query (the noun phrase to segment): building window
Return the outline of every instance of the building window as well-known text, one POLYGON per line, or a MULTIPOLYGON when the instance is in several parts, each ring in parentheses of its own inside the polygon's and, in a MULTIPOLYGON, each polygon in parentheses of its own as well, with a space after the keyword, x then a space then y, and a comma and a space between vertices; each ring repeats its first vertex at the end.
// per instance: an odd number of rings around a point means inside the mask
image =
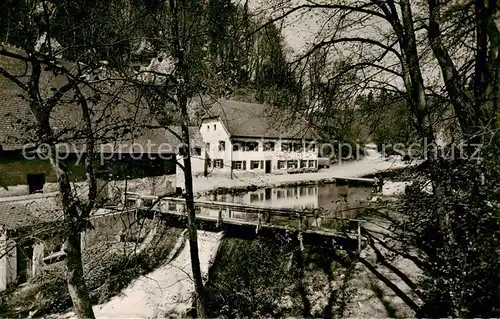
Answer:
POLYGON ((316 152, 316 144, 314 142, 310 142, 312 143, 309 143, 307 148, 308 150, 308 151, 312 152, 316 152))
POLYGON ((286 169, 286 161, 282 160, 278 160, 278 169, 286 169))
POLYGON ((245 170, 246 168, 246 161, 233 161, 232 164, 233 169, 240 170, 245 170))
POLYGON ((259 195, 257 194, 250 194, 250 202, 254 202, 259 201, 259 195))
POLYGON ((248 151, 257 151, 258 149, 258 142, 248 142, 247 141, 245 150, 248 151))
POLYGON ((44 257, 47 257, 60 252, 64 249, 63 248, 64 241, 60 236, 56 236, 54 237, 48 238, 48 239, 44 241, 44 257))
POLYGON ((247 150, 250 151, 258 151, 259 145, 259 143, 257 142, 248 142, 247 145, 247 150))
POLYGON ((210 151, 210 143, 206 143, 206 147, 208 152, 210 151))
POLYGON ((202 151, 200 147, 194 147, 193 150, 193 155, 196 156, 201 156, 201 153, 202 151))
POLYGON ((303 150, 303 144, 301 143, 294 143, 293 146, 293 151, 296 152, 302 152, 303 150))
POLYGON ((216 131, 216 124, 213 125, 214 131, 216 131))
POLYGON ((263 144, 263 147, 264 151, 274 151, 275 149, 275 142, 268 141, 263 144))
POLYGON ((258 151, 258 149, 259 143, 254 141, 239 141, 237 140, 233 142, 233 151, 240 151, 238 150, 247 151, 258 151))
POLYGON ((288 169, 293 169, 297 168, 297 161, 295 160, 289 160, 288 162, 287 160, 287 165, 288 169))
POLYGON ((281 151, 286 152, 290 152, 292 149, 292 144, 290 143, 282 143, 281 146, 281 151))
POLYGON ((307 164, 308 164, 307 160, 301 160, 300 163, 300 168, 307 168, 307 164))
MULTIPOLYGON (((305 187, 300 187, 300 191, 299 192, 300 196, 304 196, 307 195, 307 188, 305 187)), ((306 162, 307 164, 307 161, 306 162)))
POLYGON ((225 141, 219 141, 219 151, 225 151, 225 141))
POLYGON ((315 166, 316 163, 315 162, 317 161, 313 160, 309 160, 309 166, 310 168, 314 168, 316 165, 315 166))
POLYGON ((65 259, 66 255, 64 251, 64 240, 58 236, 55 236, 44 241, 43 262, 47 265, 55 263, 61 261, 65 259))
POLYGON ((214 168, 223 168, 224 166, 223 159, 215 159, 214 162, 214 168))
POLYGON ((259 164, 260 166, 260 161, 250 161, 250 169, 258 169, 260 168, 259 164))
POLYGON ((207 125, 207 131, 210 131, 210 125, 207 125))

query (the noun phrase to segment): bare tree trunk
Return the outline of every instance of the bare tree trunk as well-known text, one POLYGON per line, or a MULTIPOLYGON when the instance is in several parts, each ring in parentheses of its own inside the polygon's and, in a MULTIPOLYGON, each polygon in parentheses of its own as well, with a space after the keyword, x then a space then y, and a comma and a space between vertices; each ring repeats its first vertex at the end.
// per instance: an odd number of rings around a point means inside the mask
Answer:
POLYGON ((82 260, 81 237, 81 233, 73 227, 67 237, 65 250, 66 254, 67 282, 68 289, 73 303, 73 309, 78 318, 95 318, 88 290, 84 278, 82 260))
POLYGON ((81 242, 81 231, 85 228, 86 222, 79 216, 75 201, 73 197, 71 186, 68 176, 68 170, 65 164, 60 162, 57 156, 55 145, 51 150, 51 164, 56 172, 60 192, 62 196, 62 201, 66 231, 66 241, 65 245, 67 276, 67 285, 73 304, 74 311, 78 318, 95 318, 93 311, 88 289, 86 285, 83 273, 82 253, 81 242))
MULTIPOLYGON (((474 108, 472 103, 465 93, 463 86, 461 86, 460 75, 454 64, 452 59, 442 40, 441 27, 441 12, 440 3, 436 0, 428 0, 429 12, 429 23, 428 36, 431 48, 439 64, 447 92, 452 104, 460 125, 464 138, 469 142, 474 143, 476 132, 483 127, 482 118, 482 107, 478 108, 474 108)), ((479 84, 482 80, 482 76, 476 73, 475 81, 479 84)), ((483 96, 483 90, 479 88, 475 93, 476 95, 483 96)), ((478 59, 482 60, 481 55, 481 50, 479 50, 478 59)), ((482 38, 478 38, 478 44, 481 44, 482 38)))
POLYGON ((427 109, 427 105, 425 95, 424 83, 421 70, 417 48, 413 17, 409 0, 401 0, 400 5, 402 17, 403 35, 405 41, 401 43, 405 58, 411 81, 411 91, 412 99, 415 104, 415 115, 417 118, 421 133, 423 137, 427 138, 429 143, 434 143, 434 135, 428 116, 429 110, 427 109))
POLYGON ((86 222, 79 216, 75 201, 73 197, 71 186, 68 176, 68 170, 65 164, 60 162, 57 156, 55 147, 52 147, 51 154, 51 163, 56 173, 62 200, 65 224, 67 228, 66 233, 66 245, 65 245, 67 276, 67 285, 73 304, 73 310, 78 318, 95 318, 93 311, 88 289, 86 285, 83 273, 82 253, 81 242, 81 231, 85 228, 86 222))
POLYGON ((425 96, 425 90, 417 48, 413 17, 409 0, 401 0, 399 3, 401 14, 401 20, 394 0, 380 1, 372 0, 383 12, 388 22, 389 22, 397 37, 401 52, 401 57, 400 61, 402 70, 402 74, 405 87, 408 93, 408 101, 410 113, 415 117, 416 121, 415 126, 418 132, 423 138, 427 138, 429 143, 433 143, 435 138, 433 130, 428 116, 429 112, 425 96))
POLYGON ((185 188, 186 190, 185 197, 188 216, 188 236, 190 247, 190 254, 193 277, 195 288, 197 317, 206 317, 205 304, 205 293, 201 273, 197 236, 196 213, 194 202, 193 184, 192 173, 190 150, 189 129, 187 120, 186 103, 185 104, 181 108, 183 113, 182 134, 183 144, 186 149, 183 155, 184 157, 183 163, 184 163, 185 188))
POLYGON ((71 299, 72 299, 74 312, 78 318, 95 318, 90 300, 89 292, 83 274, 82 253, 80 235, 86 224, 86 219, 82 220, 78 212, 77 206, 68 176, 68 168, 64 162, 60 161, 54 139, 54 134, 49 122, 50 115, 53 105, 45 104, 38 99, 38 87, 41 71, 41 65, 34 61, 32 64, 33 69, 29 86, 29 93, 32 100, 31 104, 31 108, 37 118, 38 126, 38 132, 43 142, 51 146, 48 150, 51 165, 56 173, 59 190, 61 194, 63 213, 65 222, 66 244, 65 253, 66 251, 67 284, 71 299))
POLYGON ((178 8, 182 1, 170 0, 170 6, 172 17, 172 30, 174 54, 177 60, 178 83, 177 92, 177 102, 181 113, 182 119, 181 130, 182 128, 182 140, 183 146, 185 186, 186 191, 185 195, 188 218, 188 236, 190 247, 190 254, 196 299, 196 317, 206 317, 205 304, 205 295, 201 272, 198 247, 196 217, 194 202, 192 171, 190 149, 189 124, 189 118, 187 109, 188 105, 188 86, 190 82, 190 78, 187 65, 185 61, 186 47, 183 36, 185 36, 181 26, 183 14, 179 11, 186 8, 178 8))

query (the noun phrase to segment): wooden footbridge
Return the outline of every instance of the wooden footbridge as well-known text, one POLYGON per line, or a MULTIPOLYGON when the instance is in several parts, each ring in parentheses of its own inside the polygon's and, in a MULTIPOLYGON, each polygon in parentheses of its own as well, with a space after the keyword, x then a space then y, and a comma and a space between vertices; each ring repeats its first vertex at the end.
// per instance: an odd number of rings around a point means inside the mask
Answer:
MULTIPOLYGON (((198 221, 211 225, 211 228, 218 229, 222 227, 236 227, 248 229, 254 229, 256 234, 263 230, 297 232, 302 247, 303 238, 307 237, 309 242, 329 240, 334 244, 340 242, 348 242, 350 246, 355 245, 359 253, 362 247, 361 224, 364 220, 338 217, 331 216, 320 209, 306 209, 300 210, 288 208, 275 208, 234 203, 199 200, 195 200, 195 206, 198 221)), ((184 198, 162 197, 127 192, 124 197, 125 205, 130 208, 134 208, 144 212, 149 212, 156 215, 160 214, 164 217, 174 217, 186 219, 186 204, 184 198)))

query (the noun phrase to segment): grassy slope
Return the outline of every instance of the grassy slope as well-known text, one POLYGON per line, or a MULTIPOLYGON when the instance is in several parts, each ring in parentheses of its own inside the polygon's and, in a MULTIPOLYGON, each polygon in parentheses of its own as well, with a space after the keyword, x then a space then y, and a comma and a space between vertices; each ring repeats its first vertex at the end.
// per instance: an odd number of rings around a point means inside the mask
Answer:
POLYGON ((293 239, 277 235, 273 238, 243 239, 239 238, 225 238, 221 244, 218 256, 211 271, 207 287, 210 298, 209 312, 211 316, 225 315, 230 317, 287 316, 341 317, 347 302, 348 291, 344 284, 350 276, 352 267, 349 258, 331 248, 312 247, 306 246, 302 253, 293 239))

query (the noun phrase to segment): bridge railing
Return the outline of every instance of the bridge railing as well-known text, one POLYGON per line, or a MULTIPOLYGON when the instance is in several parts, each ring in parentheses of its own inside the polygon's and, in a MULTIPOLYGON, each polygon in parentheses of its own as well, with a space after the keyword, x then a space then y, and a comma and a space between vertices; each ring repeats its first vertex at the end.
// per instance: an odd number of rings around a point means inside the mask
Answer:
MULTIPOLYGON (((349 236, 357 237, 358 243, 358 249, 361 249, 361 224, 364 220, 352 218, 338 217, 327 211, 316 209, 304 209, 282 208, 259 206, 225 202, 197 200, 194 202, 197 212, 197 216, 201 219, 216 220, 217 224, 220 225, 225 222, 230 222, 250 223, 255 224, 257 232, 264 224, 268 227, 285 228, 294 228, 300 231, 308 231, 326 233, 343 233, 349 236)), ((167 214, 182 215, 186 215, 186 202, 184 198, 164 197, 134 193, 125 193, 125 205, 128 207, 134 207, 144 209, 149 209, 156 212, 167 214)))

